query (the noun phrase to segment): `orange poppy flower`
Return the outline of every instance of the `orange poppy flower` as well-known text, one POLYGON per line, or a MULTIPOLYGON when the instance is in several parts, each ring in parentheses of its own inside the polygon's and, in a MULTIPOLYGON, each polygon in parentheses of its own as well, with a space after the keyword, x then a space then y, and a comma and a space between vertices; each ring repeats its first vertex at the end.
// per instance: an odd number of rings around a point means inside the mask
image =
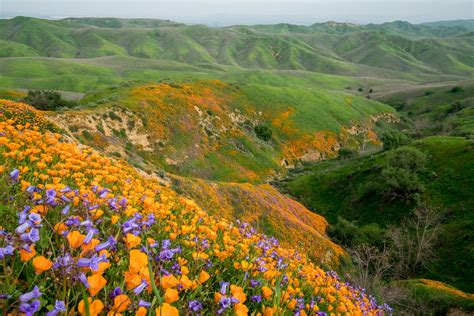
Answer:
POLYGON ((268 299, 273 293, 273 292, 269 287, 265 286, 263 286, 262 289, 262 293, 265 299, 268 299))
POLYGON ((119 295, 114 298, 114 305, 112 308, 114 311, 119 312, 124 312, 132 302, 131 301, 128 297, 127 295, 121 294, 123 295, 119 295))
POLYGON ((102 275, 98 274, 94 274, 94 275, 88 277, 88 282, 90 286, 89 290, 91 296, 94 296, 106 285, 107 281, 102 275))
POLYGON ((179 283, 179 281, 172 275, 166 275, 168 276, 163 276, 161 279, 161 285, 164 289, 176 287, 179 283))
POLYGON ((139 307, 135 315, 136 316, 146 316, 147 314, 147 309, 144 307, 139 307))
POLYGON ((172 306, 167 303, 163 303, 163 305, 159 307, 155 310, 156 314, 156 316, 179 316, 179 312, 178 309, 172 306))
POLYGON ((33 265, 35 269, 36 274, 40 274, 45 271, 49 270, 52 266, 52 262, 48 259, 43 256, 38 256, 33 259, 33 265))
POLYGON ((175 289, 170 288, 166 289, 164 297, 165 301, 170 304, 178 300, 179 299, 179 295, 177 290, 175 289))
POLYGON ((206 282, 210 277, 210 276, 207 272, 203 270, 203 271, 200 272, 199 277, 199 281, 201 284, 206 282))
POLYGON ((137 246, 141 243, 141 238, 132 234, 128 233, 124 239, 124 240, 126 244, 129 249, 133 248, 137 246))
POLYGON ((79 231, 72 231, 67 235, 67 239, 71 248, 75 249, 81 246, 83 242, 83 241, 86 236, 81 234, 79 231))
MULTIPOLYGON (((88 298, 89 304, 89 312, 90 316, 98 316, 102 311, 104 307, 104 305, 101 300, 97 299, 93 301, 92 300, 91 298, 88 298)), ((82 299, 78 305, 78 310, 81 314, 82 316, 86 316, 86 311, 84 301, 82 299)))
POLYGON ((139 250, 135 249, 134 249, 130 251, 130 256, 129 271, 133 273, 138 273, 142 267, 147 266, 148 264, 148 258, 147 254, 144 253, 139 250))
POLYGON ((36 255, 36 252, 34 246, 31 246, 30 248, 30 252, 22 248, 21 250, 20 248, 20 257, 22 261, 26 262, 28 261, 36 255))

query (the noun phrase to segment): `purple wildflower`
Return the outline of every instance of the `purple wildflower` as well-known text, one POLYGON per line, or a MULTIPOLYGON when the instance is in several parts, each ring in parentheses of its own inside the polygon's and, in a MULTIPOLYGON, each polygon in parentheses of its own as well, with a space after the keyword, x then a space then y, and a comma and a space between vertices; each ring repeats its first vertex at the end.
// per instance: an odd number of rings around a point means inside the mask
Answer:
POLYGON ((55 316, 59 313, 62 312, 66 312, 66 307, 64 301, 60 301, 56 300, 55 304, 54 309, 48 312, 47 315, 48 316, 55 316))
POLYGON ((31 300, 39 298, 42 294, 37 286, 35 286, 31 292, 23 293, 25 294, 20 295, 19 299, 22 303, 26 303, 31 300))

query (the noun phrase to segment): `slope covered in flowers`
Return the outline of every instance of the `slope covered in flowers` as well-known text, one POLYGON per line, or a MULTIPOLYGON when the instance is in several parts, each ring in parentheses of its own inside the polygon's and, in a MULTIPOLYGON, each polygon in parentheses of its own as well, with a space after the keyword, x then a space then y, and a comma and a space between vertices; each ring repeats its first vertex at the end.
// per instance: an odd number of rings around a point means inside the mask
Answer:
POLYGON ((205 210, 212 215, 230 220, 235 219, 240 219, 250 224, 259 231, 277 238, 283 245, 304 250, 306 254, 317 262, 330 267, 338 267, 341 257, 348 254, 338 245, 331 241, 327 234, 328 223, 325 218, 309 210, 300 203, 282 194, 269 184, 263 184, 212 182, 202 179, 181 177, 170 175, 173 186, 176 190, 193 199, 205 210))
POLYGON ((381 145, 373 131, 376 120, 393 116, 393 109, 375 101, 334 92, 292 88, 279 89, 268 86, 230 84, 219 80, 175 82, 117 87, 90 93, 80 102, 89 106, 85 109, 51 113, 55 121, 77 139, 99 150, 133 160, 140 168, 161 166, 165 171, 180 175, 220 181, 258 182, 285 171, 285 167, 297 165, 301 161, 316 161, 336 156, 341 146, 362 147, 377 147, 381 145), (265 127, 272 133, 268 139, 263 139, 256 134, 256 127, 265 127))
POLYGON ((193 201, 182 197, 152 179, 140 175, 128 165, 105 157, 95 151, 62 141, 62 135, 49 132, 51 126, 40 114, 23 104, 0 101, 0 189, 2 224, 0 232, 0 310, 13 313, 58 315, 76 311, 83 315, 146 315, 150 313, 160 315, 197 314, 245 315, 251 313, 264 315, 333 313, 374 314, 386 311, 361 289, 354 288, 340 280, 334 272, 326 272, 309 261, 304 254, 281 246, 277 240, 258 233, 245 223, 218 220, 199 209, 193 201))

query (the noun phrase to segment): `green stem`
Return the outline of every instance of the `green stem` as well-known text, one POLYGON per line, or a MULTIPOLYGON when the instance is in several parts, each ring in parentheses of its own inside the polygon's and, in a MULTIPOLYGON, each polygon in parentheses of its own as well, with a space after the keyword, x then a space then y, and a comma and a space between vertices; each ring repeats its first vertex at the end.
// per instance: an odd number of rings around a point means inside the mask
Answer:
POLYGON ((160 295, 159 291, 156 286, 153 272, 152 270, 150 261, 148 261, 148 270, 149 272, 151 285, 156 298, 157 298, 160 305, 162 304, 162 299, 160 295))
POLYGON ((90 316, 90 312, 89 305, 88 297, 86 292, 83 288, 82 294, 85 308, 86 316, 90 316))

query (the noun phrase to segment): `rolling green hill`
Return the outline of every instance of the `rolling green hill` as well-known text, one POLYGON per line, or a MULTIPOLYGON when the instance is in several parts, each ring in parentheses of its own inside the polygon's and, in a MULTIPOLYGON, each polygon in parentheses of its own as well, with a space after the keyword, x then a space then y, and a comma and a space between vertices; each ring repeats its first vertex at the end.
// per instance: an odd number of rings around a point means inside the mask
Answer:
MULTIPOLYGON (((249 75, 254 78, 260 76, 256 83, 265 83, 259 73, 266 71, 265 76, 276 78, 283 77, 310 79, 321 77, 318 81, 323 83, 328 75, 335 75, 346 81, 348 86, 361 85, 368 77, 378 85, 394 79, 416 82, 458 80, 472 76, 474 64, 473 55, 474 40, 469 28, 457 27, 414 25, 404 22, 395 22, 378 25, 354 25, 331 22, 309 26, 301 26, 284 24, 265 26, 236 26, 224 28, 212 28, 200 25, 190 26, 169 21, 140 19, 132 20, 109 18, 80 18, 57 20, 17 17, 9 20, 0 20, 0 63, 0 86, 11 88, 51 88, 84 92, 95 85, 104 85, 132 79, 157 80, 168 78, 181 79, 184 75, 193 78, 219 78, 228 81, 242 81, 249 75), (30 77, 16 70, 33 68, 34 76, 30 77), (147 68, 151 65, 149 72, 136 71, 137 68, 147 68), (62 74, 56 71, 72 68, 76 71, 66 71, 62 74), (119 58, 110 64, 110 57, 119 58), (38 68, 44 69, 41 76, 38 68)), ((290 86, 294 80, 286 80, 290 86)), ((345 88, 339 84, 338 89, 345 88)))

